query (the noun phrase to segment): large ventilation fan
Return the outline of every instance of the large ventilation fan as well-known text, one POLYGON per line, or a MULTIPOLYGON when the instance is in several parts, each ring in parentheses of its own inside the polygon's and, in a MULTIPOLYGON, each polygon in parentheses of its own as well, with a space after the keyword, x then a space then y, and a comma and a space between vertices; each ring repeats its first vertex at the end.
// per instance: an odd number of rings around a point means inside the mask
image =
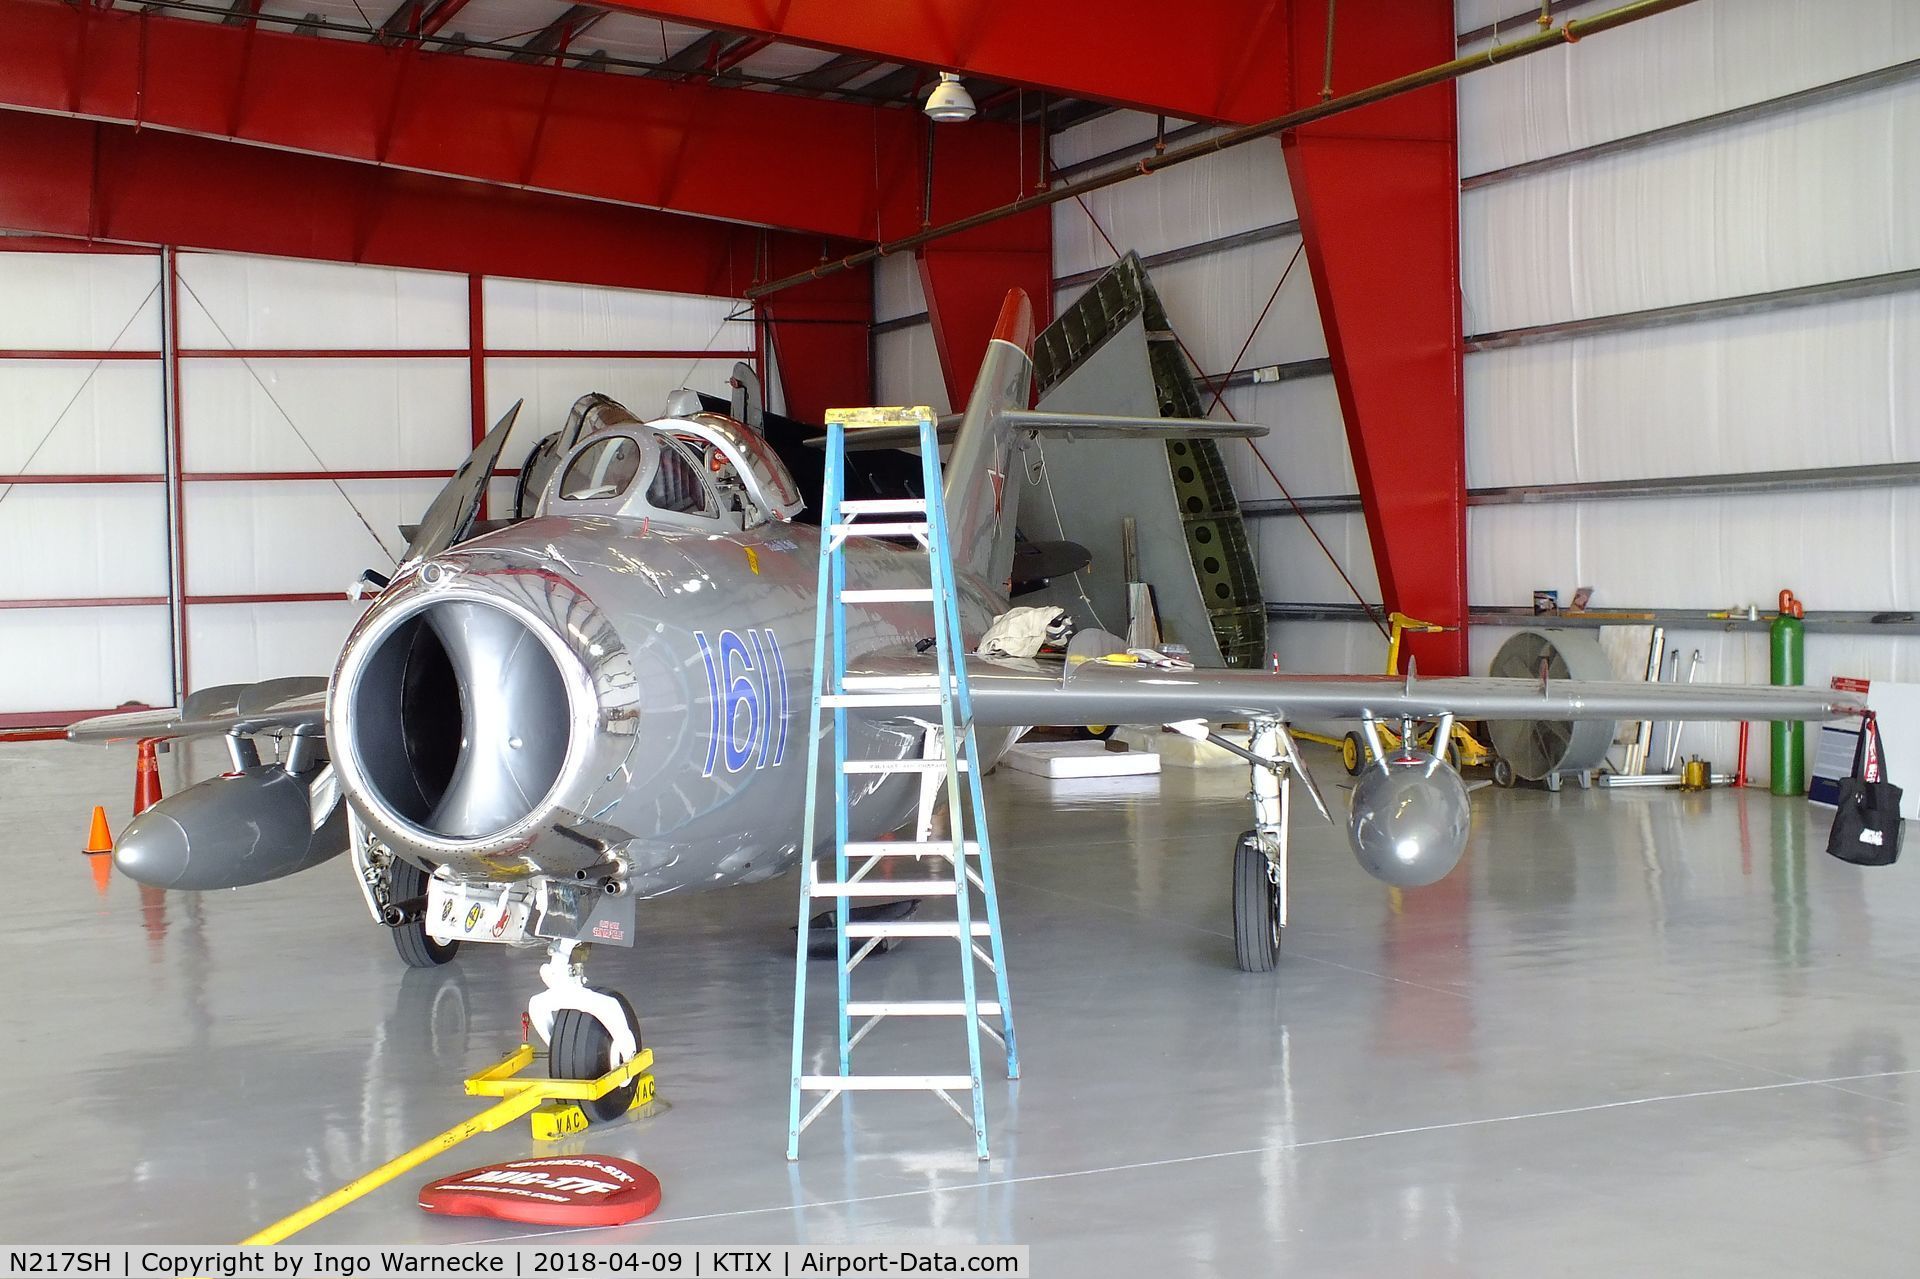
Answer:
MULTIPOLYGON (((1579 774, 1600 766, 1616 735, 1617 723, 1610 720, 1506 720, 1489 722, 1487 730, 1498 756, 1521 778, 1538 781, 1564 774, 1579 774)), ((1493 676, 1558 682, 1566 680, 1611 680, 1615 678, 1606 655, 1593 635, 1568 630, 1524 630, 1509 638, 1495 654, 1488 673, 1493 676)))

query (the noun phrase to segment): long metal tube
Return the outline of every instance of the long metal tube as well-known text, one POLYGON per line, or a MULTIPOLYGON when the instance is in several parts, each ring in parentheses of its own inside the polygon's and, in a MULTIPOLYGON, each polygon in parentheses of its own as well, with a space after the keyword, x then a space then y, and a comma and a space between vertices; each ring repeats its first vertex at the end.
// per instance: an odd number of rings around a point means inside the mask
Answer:
POLYGON ((747 288, 746 297, 753 300, 1032 210, 1045 207, 1151 173, 1427 87, 1455 80, 1473 71, 1507 62, 1691 4, 1695 0, 1637 0, 1584 20, 1570 19, 1560 26, 1344 95, 1140 160, 1135 166, 1087 177, 836 259, 806 270, 747 288))
POLYGON ((186 605, 187 585, 185 576, 183 454, 180 435, 178 261, 175 247, 161 248, 162 428, 168 582, 170 669, 174 706, 184 706, 188 692, 186 605))

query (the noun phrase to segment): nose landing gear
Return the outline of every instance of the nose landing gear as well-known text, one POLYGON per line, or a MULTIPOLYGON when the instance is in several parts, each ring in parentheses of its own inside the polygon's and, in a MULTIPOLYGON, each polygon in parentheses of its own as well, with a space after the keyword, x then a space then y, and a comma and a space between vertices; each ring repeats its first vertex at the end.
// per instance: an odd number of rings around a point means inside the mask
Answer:
MULTIPOLYGON (((585 984, 584 963, 592 947, 569 939, 550 943, 549 958, 539 971, 546 988, 528 1000, 528 1018, 537 1034, 548 1043, 549 1076, 556 1079, 594 1080, 610 1073, 630 1061, 642 1049, 638 1019, 629 1001, 617 992, 585 984)), ((638 1086, 636 1080, 596 1098, 578 1102, 591 1118, 603 1121, 619 1118, 632 1107, 638 1086)))

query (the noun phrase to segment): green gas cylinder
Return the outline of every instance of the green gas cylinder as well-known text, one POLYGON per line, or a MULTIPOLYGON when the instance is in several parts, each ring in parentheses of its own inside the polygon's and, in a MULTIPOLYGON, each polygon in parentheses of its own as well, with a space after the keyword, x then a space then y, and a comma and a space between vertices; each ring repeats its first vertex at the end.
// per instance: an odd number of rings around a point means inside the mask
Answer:
MULTIPOLYGON (((1770 682, 1775 686, 1804 684, 1805 675, 1804 608, 1790 590, 1782 590, 1779 597, 1779 611, 1770 628, 1770 682)), ((1800 721, 1771 723, 1771 793, 1780 796, 1796 796, 1803 793, 1805 784, 1805 725, 1800 721)))

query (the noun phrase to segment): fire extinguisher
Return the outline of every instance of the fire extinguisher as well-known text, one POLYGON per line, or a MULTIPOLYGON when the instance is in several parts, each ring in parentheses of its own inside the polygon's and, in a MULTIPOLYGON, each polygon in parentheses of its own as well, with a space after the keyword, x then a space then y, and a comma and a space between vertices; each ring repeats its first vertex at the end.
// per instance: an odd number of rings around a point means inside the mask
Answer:
MULTIPOLYGON (((1776 686, 1803 684, 1805 676, 1804 609, 1791 590, 1781 590, 1779 597, 1779 611, 1770 628, 1770 682, 1776 686)), ((1797 796, 1804 792, 1805 725, 1800 721, 1771 723, 1771 793, 1780 796, 1797 796)))

